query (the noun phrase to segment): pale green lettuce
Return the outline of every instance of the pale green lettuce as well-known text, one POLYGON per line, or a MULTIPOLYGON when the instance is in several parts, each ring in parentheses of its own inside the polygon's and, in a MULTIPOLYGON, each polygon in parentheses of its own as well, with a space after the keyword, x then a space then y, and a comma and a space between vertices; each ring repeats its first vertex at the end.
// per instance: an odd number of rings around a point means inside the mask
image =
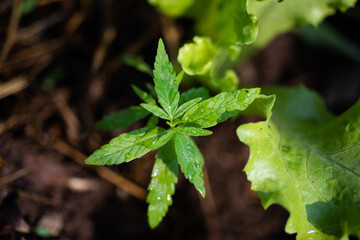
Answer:
POLYGON ((236 46, 232 48, 226 49, 212 42, 211 38, 201 37, 194 37, 193 42, 185 44, 179 51, 178 57, 178 61, 181 65, 184 72, 191 76, 195 76, 195 79, 210 89, 216 92, 233 90, 237 88, 239 81, 236 74, 232 69, 228 69, 228 65, 234 64, 234 60, 238 55, 240 48, 236 46))
POLYGON ((259 97, 252 106, 257 113, 262 112, 267 117, 266 121, 246 124, 239 127, 237 133, 241 141, 250 146, 250 159, 245 168, 248 178, 252 183, 252 187, 257 193, 265 208, 275 203, 282 205, 289 211, 290 216, 285 229, 289 233, 298 233, 297 239, 346 239, 350 235, 360 237, 360 101, 340 116, 336 117, 326 110, 323 102, 319 96, 303 87, 295 89, 276 88, 267 90, 276 94, 277 99, 274 106, 275 97, 259 97))

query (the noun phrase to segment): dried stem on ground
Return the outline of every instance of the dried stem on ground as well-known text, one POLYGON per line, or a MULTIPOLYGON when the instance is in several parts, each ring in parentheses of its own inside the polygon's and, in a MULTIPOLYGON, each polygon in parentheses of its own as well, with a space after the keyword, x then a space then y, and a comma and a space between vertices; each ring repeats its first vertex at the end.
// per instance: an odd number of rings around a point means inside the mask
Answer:
MULTIPOLYGON (((127 192, 131 195, 141 200, 145 200, 147 193, 144 189, 120 175, 114 172, 108 168, 103 166, 95 167, 87 166, 92 169, 102 178, 127 192)), ((66 156, 70 157, 72 159, 76 162, 80 164, 85 166, 83 161, 87 158, 85 155, 61 140, 56 140, 52 145, 52 147, 60 152, 66 156)))
POLYGON ((0 56, 0 70, 2 66, 2 65, 7 58, 8 54, 9 54, 15 42, 17 32, 20 19, 20 12, 22 4, 22 0, 13 0, 13 6, 10 19, 10 23, 9 23, 6 36, 6 40, 1 51, 0 56))

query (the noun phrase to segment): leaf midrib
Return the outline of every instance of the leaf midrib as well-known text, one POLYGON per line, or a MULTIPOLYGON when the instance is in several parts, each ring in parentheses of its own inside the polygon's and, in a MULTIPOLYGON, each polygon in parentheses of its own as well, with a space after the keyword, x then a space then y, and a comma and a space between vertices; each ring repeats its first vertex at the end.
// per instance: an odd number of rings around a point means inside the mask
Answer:
MULTIPOLYGON (((203 115, 202 115, 195 119, 190 122, 186 122, 188 123, 192 123, 202 118, 205 118, 205 116, 209 115, 217 111, 221 110, 221 108, 220 109, 218 108, 211 108, 215 110, 208 112, 203 115)), ((221 107, 224 108, 231 106, 231 105, 235 103, 230 103, 232 104, 225 105, 225 107, 221 107)), ((215 100, 217 101, 213 104, 215 105, 219 100, 215 100)), ((222 111, 225 112, 229 110, 227 110, 222 111)), ((194 106, 191 108, 196 107, 196 105, 194 106)), ((189 111, 192 109, 190 108, 188 111, 189 111)), ((241 110, 233 109, 239 111, 241 110)), ((185 115, 184 116, 185 118, 185 115)))
MULTIPOLYGON (((118 150, 111 153, 105 154, 105 156, 108 156, 114 154, 123 150, 129 148, 133 147, 135 145, 139 145, 139 143, 143 142, 152 138, 157 138, 164 134, 168 132, 170 130, 166 130, 156 135, 154 135, 150 137, 139 140, 141 141, 136 141, 132 144, 118 150)), ((142 146, 146 148, 151 150, 151 149, 145 146, 141 145, 142 146)), ((146 132, 145 133, 146 135, 146 132)))

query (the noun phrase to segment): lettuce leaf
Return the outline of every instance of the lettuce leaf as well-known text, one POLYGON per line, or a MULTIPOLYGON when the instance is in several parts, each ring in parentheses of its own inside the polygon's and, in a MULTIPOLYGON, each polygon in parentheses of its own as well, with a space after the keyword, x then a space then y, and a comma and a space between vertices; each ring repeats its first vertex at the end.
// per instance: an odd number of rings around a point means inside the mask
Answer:
POLYGON ((252 183, 252 189, 256 191, 265 208, 275 203, 280 204, 291 213, 285 229, 288 233, 298 233, 297 239, 346 239, 350 235, 360 237, 360 113, 360 100, 347 111, 341 115, 336 117, 327 111, 321 98, 316 94, 302 87, 295 89, 280 88, 263 90, 264 93, 270 92, 275 93, 277 100, 274 106, 275 97, 261 97, 254 101, 253 107, 255 112, 263 111, 267 118, 266 121, 241 125, 237 131, 240 140, 250 146, 250 158, 245 168, 248 178, 252 183), (256 104, 257 100, 261 104, 256 104))
POLYGON ((321 23, 327 16, 335 14, 336 10, 344 11, 349 8, 354 6, 357 0, 322 0, 318 1, 310 0, 295 0, 273 1, 269 0, 263 1, 250 0, 248 5, 249 11, 255 14, 259 20, 259 32, 257 40, 253 44, 258 47, 263 47, 271 41, 278 35, 292 30, 293 29, 302 27, 308 24, 317 25, 321 23))

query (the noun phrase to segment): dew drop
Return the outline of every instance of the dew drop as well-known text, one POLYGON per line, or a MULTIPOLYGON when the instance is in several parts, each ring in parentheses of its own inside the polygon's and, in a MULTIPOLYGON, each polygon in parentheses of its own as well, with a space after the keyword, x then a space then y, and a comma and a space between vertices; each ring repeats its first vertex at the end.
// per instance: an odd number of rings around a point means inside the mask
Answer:
POLYGON ((200 111, 202 114, 205 110, 206 109, 201 109, 200 111))
POLYGON ((157 168, 155 171, 154 169, 153 175, 154 177, 159 175, 160 173, 160 172, 157 168))
POLYGON ((317 232, 313 230, 312 230, 311 230, 306 233, 308 234, 313 234, 317 232))
POLYGON ((205 194, 205 189, 198 189, 198 190, 203 197, 205 194))
POLYGON ((125 156, 126 159, 130 159, 132 156, 132 154, 130 153, 126 153, 125 156))

